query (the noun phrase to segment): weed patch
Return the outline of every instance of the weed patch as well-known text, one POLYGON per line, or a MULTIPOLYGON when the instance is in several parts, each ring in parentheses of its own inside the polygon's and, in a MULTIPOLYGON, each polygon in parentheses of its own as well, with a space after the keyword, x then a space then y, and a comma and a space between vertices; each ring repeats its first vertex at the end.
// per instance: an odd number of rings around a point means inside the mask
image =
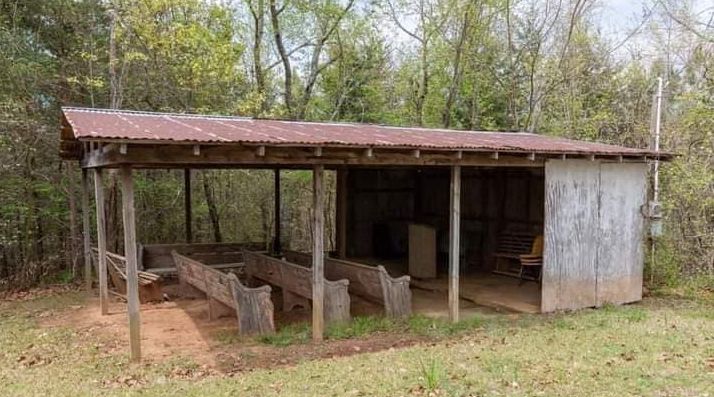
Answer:
POLYGON ((365 316, 363 317, 355 317, 351 322, 343 324, 336 324, 328 327, 326 331, 326 335, 328 339, 346 339, 357 338, 378 332, 382 332, 394 330, 400 325, 389 318, 372 316, 365 316))
POLYGON ((445 372, 443 366, 439 360, 433 357, 426 362, 420 360, 420 380, 422 380, 422 386, 429 391, 434 391, 440 388, 445 377, 445 372))
POLYGON ((283 347, 299 343, 307 343, 310 339, 310 326, 306 323, 301 323, 297 324, 293 324, 283 327, 273 334, 260 336, 258 340, 263 343, 275 346, 283 347))

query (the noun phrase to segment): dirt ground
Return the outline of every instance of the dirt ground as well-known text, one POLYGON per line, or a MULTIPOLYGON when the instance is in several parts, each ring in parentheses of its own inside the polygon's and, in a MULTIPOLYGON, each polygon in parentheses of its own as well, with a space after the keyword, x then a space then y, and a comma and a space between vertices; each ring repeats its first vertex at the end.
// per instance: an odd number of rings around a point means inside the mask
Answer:
MULTIPOLYGON (((232 317, 221 318, 213 321, 208 321, 208 305, 206 299, 194 299, 180 298, 174 293, 176 286, 166 286, 170 300, 165 302, 144 304, 141 308, 141 327, 142 355, 145 361, 160 362, 182 357, 189 358, 201 366, 225 373, 261 368, 289 365, 308 360, 349 355, 365 352, 377 351, 410 346, 424 341, 419 337, 385 333, 372 334, 365 338, 344 340, 329 340, 318 344, 308 343, 281 347, 264 344, 251 338, 238 337, 236 319, 232 317)), ((128 351, 128 329, 125 303, 115 298, 110 298, 109 315, 101 316, 97 297, 91 297, 82 305, 42 318, 41 327, 69 327, 81 332, 97 335, 102 342, 100 349, 107 354, 121 354, 128 351)), ((276 307, 275 317, 277 329, 288 324, 304 321, 310 318, 310 310, 299 308, 287 313, 276 307)), ((368 302, 353 299, 352 315, 365 315, 378 313, 380 309, 368 302)))

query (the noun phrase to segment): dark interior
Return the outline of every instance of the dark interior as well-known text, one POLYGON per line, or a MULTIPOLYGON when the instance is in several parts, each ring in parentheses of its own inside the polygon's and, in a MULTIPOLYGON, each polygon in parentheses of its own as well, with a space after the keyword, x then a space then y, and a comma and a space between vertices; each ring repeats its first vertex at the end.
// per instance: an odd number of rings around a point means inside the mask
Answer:
MULTIPOLYGON (((369 258, 405 265, 408 260, 408 228, 410 223, 429 225, 436 229, 437 270, 440 275, 446 273, 448 260, 449 228, 450 170, 446 168, 431 167, 416 169, 397 168, 383 169, 350 169, 347 178, 348 209, 347 214, 347 255, 356 258, 369 258)), ((503 233, 522 232, 542 235, 544 212, 544 170, 538 167, 526 168, 499 167, 495 168, 466 168, 462 168, 461 204, 461 272, 465 274, 492 270, 494 265, 493 253, 497 249, 499 236, 503 233)))

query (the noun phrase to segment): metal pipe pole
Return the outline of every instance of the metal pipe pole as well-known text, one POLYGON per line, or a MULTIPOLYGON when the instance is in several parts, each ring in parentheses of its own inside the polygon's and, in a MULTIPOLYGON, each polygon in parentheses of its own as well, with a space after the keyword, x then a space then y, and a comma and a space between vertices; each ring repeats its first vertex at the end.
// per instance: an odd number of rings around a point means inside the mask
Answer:
MULTIPOLYGON (((660 146, 661 111, 663 85, 663 79, 658 76, 658 87, 656 99, 656 110, 654 146, 654 151, 659 154, 660 146)), ((653 192, 653 201, 658 203, 659 195, 659 157, 657 156, 654 162, 653 179, 654 177, 653 192)))

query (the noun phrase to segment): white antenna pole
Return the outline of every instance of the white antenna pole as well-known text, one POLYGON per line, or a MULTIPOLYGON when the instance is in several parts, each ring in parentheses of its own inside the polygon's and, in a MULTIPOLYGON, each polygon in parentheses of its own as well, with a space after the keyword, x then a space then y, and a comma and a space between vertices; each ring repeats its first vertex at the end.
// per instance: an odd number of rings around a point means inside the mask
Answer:
POLYGON ((654 137, 654 150, 657 154, 654 163, 653 178, 654 176, 653 191, 653 201, 658 203, 659 195, 659 161, 660 139, 661 113, 661 109, 663 85, 663 79, 658 76, 658 89, 656 99, 656 113, 654 137))

